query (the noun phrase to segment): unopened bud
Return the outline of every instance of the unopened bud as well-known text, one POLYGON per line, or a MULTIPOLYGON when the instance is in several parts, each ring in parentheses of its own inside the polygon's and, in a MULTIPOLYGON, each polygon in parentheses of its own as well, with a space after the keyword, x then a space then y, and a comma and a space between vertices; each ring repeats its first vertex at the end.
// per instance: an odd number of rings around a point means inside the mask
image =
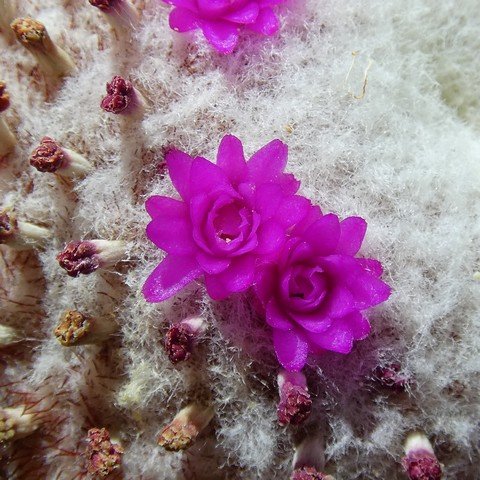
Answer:
POLYGON ((133 27, 139 22, 139 13, 129 0, 89 0, 89 3, 93 6, 98 8, 105 16, 107 20, 114 29, 120 32, 124 29, 133 27))
POLYGON ((67 53, 52 41, 44 25, 39 21, 29 18, 18 18, 11 23, 11 27, 16 36, 17 40, 34 55, 40 67, 46 75, 55 78, 61 78, 71 73, 75 68, 73 61, 67 53))
POLYGON ((189 359, 191 355, 195 345, 206 328, 205 321, 200 317, 191 317, 185 319, 178 323, 171 325, 165 336, 164 343, 165 348, 171 362, 175 364, 189 359))
POLYGON ((39 417, 33 413, 27 413, 26 407, 20 406, 21 407, 9 408, 0 408, 0 444, 26 437, 35 432, 40 424, 39 417))
POLYGON ((16 215, 10 210, 6 209, 4 210, 0 210, 0 244, 5 244, 14 248, 24 249, 36 246, 43 243, 51 236, 51 232, 45 228, 37 226, 28 222, 17 220, 16 215))
POLYGON ((67 310, 62 314, 60 322, 54 331, 57 340, 64 346, 72 346, 101 343, 107 339, 118 330, 118 325, 111 317, 104 317, 94 318, 75 310, 67 310))
MULTIPOLYGON (((13 151, 17 142, 15 137, 11 131, 9 127, 2 116, 0 114, 0 158, 4 157, 13 151)), ((0 81, 0 113, 5 111, 9 108, 10 104, 10 97, 6 90, 6 86, 5 82, 0 81)))
POLYGON ((212 407, 206 407, 195 404, 191 404, 180 411, 175 417, 172 422, 163 429, 158 439, 158 444, 169 451, 177 451, 184 450, 192 445, 202 430, 204 430, 213 417, 214 411, 212 407))
POLYGON ((406 390, 411 384, 411 380, 402 370, 400 363, 395 362, 389 364, 377 366, 373 372, 373 378, 379 386, 400 393, 406 390))
POLYGON ((277 409, 278 422, 282 425, 288 424, 297 425, 303 422, 309 415, 311 411, 312 401, 308 389, 305 377, 302 372, 289 372, 285 370, 281 370, 277 378, 280 399, 277 409))
POLYGON ((414 432, 408 435, 405 444, 405 456, 402 460, 403 466, 410 480, 440 480, 442 477, 442 468, 434 453, 432 446, 427 437, 422 432, 414 432))
POLYGON ((323 472, 325 467, 324 446, 324 440, 322 436, 318 435, 314 435, 307 437, 296 447, 293 462, 293 471, 290 480, 334 480, 333 477, 323 472))
POLYGON ((59 253, 56 257, 61 267, 66 270, 68 275, 72 277, 77 277, 81 274, 90 274, 100 268, 107 268, 113 266, 124 257, 126 250, 126 244, 122 241, 94 240, 86 241, 73 241, 68 243, 62 252, 59 253))
POLYGON ((122 447, 111 439, 107 428, 93 428, 88 431, 87 438, 88 443, 85 454, 87 461, 87 471, 91 474, 102 478, 106 477, 121 467, 121 462, 124 451, 122 447))
POLYGON ((115 76, 106 86, 107 94, 103 99, 101 103, 101 108, 109 113, 132 116, 135 117, 142 115, 146 107, 146 103, 142 95, 136 90, 131 82, 119 76, 115 76))
POLYGON ((31 154, 29 160, 31 165, 41 172, 57 173, 63 176, 70 177, 83 177, 92 170, 92 165, 81 155, 69 149, 62 147, 50 137, 43 137, 40 144, 31 154))

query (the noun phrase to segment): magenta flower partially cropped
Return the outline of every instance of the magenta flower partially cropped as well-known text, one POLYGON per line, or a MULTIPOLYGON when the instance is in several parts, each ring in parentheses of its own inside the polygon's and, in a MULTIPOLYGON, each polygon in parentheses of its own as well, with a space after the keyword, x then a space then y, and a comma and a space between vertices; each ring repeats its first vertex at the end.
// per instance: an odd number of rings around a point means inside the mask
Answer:
POLYGON ((245 291, 253 284, 257 265, 275 259, 286 240, 287 232, 308 213, 310 206, 309 200, 295 194, 299 187, 299 182, 291 175, 283 173, 287 160, 287 146, 279 140, 274 140, 257 152, 246 163, 240 139, 227 134, 219 146, 216 165, 201 157, 193 158, 178 150, 168 152, 166 159, 171 179, 182 200, 159 196, 150 197, 145 206, 152 219, 147 228, 147 236, 158 247, 167 252, 167 256, 153 272, 144 284, 143 292, 147 301, 156 302, 166 300, 195 279, 204 276, 208 294, 215 300, 223 299, 232 293, 245 291))
POLYGON ((274 35, 279 30, 279 21, 271 6, 281 4, 285 0, 163 0, 164 2, 174 6, 169 18, 170 27, 174 30, 180 32, 185 32, 197 29, 201 29, 205 37, 214 48, 221 53, 226 54, 232 53, 238 42, 240 29, 247 29, 268 36, 274 35))
POLYGON ((386 300, 390 294, 390 288, 379 278, 383 270, 378 260, 354 258, 361 245, 366 231, 366 222, 358 217, 350 217, 340 222, 337 216, 330 214, 322 216, 319 207, 312 207, 306 218, 296 226, 284 246, 277 262, 265 265, 257 272, 256 291, 266 311, 266 321, 272 327, 275 350, 280 363, 289 371, 300 371, 305 364, 308 354, 328 350, 346 354, 350 352, 354 341, 366 338, 371 326, 362 311, 386 300))

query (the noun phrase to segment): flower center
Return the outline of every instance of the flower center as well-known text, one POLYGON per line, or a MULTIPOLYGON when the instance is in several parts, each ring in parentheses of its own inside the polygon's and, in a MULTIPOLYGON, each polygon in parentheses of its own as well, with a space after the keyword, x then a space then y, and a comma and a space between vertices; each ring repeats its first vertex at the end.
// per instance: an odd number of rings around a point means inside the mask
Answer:
POLYGON ((235 203, 231 203, 219 208, 213 221, 215 231, 218 238, 222 240, 227 244, 239 237, 242 220, 239 210, 239 206, 235 203))
POLYGON ((329 285, 328 277, 319 266, 311 268, 301 265, 294 267, 288 280, 288 284, 285 284, 286 289, 285 293, 288 298, 288 302, 291 307, 303 311, 318 307, 322 302, 327 293, 329 285))

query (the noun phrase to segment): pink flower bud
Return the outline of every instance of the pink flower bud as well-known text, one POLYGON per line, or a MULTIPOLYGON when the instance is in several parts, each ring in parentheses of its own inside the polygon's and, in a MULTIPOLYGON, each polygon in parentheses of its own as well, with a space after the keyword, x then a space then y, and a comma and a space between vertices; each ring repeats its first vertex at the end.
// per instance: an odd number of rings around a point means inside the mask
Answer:
POLYGON ((89 0, 89 3, 100 10, 105 15, 107 20, 115 30, 121 30, 127 27, 131 27, 138 23, 139 19, 139 13, 129 0, 89 0))
POLYGON ((380 386, 400 393, 406 390, 411 384, 411 379, 405 374, 402 371, 400 363, 395 362, 389 364, 377 366, 373 372, 373 378, 380 386))
POLYGON ((405 456, 402 460, 403 466, 410 480, 440 480, 442 477, 442 470, 441 465, 435 456, 432 446, 427 437, 422 432, 413 432, 407 438, 405 444, 405 456))
POLYGON ((145 106, 145 102, 142 95, 134 88, 132 83, 119 76, 114 76, 110 82, 108 82, 106 88, 107 94, 103 99, 101 103, 101 108, 109 113, 134 116, 143 114, 145 106))
POLYGON ((93 428, 88 431, 87 440, 88 443, 85 454, 87 459, 87 469, 90 474, 104 478, 116 470, 120 469, 122 457, 124 450, 118 443, 114 443, 110 438, 110 434, 106 428, 93 428))
POLYGON ((40 144, 31 154, 29 160, 31 165, 41 172, 47 172, 52 173, 57 172, 62 175, 67 177, 84 176, 93 169, 91 165, 84 157, 73 151, 62 147, 50 137, 43 137, 40 144))
POLYGON ((9 95, 6 91, 6 83, 1 81, 0 82, 0 112, 2 112, 8 109, 10 105, 10 99, 9 95))
POLYGON ((282 369, 278 375, 277 380, 279 390, 280 400, 277 409, 278 422, 282 425, 288 424, 297 425, 303 422, 309 415, 311 411, 312 401, 308 392, 305 376, 300 372, 289 372, 282 369))
POLYGON ((307 437, 296 447, 293 462, 293 471, 290 480, 334 480, 333 478, 322 471, 325 467, 324 448, 324 438, 318 434, 307 437))
POLYGON ((90 274, 100 268, 107 268, 114 265, 124 256, 126 248, 125 242, 121 241, 93 240, 88 241, 73 241, 68 243, 62 252, 59 253, 56 257, 61 267, 66 270, 68 275, 72 277, 77 277, 81 274, 90 274))
POLYGON ((165 348, 171 362, 175 364, 189 359, 192 353, 195 344, 198 340, 198 337, 206 330, 205 321, 199 317, 190 317, 192 318, 187 318, 176 324, 171 325, 165 336, 164 343, 165 348))
POLYGON ((11 28, 16 36, 17 40, 34 55, 40 67, 46 75, 55 78, 61 78, 71 73, 75 69, 75 65, 69 55, 52 41, 44 25, 40 22, 30 18, 18 18, 11 23, 11 28))
POLYGON ((316 470, 315 468, 311 467, 303 467, 294 470, 291 476, 291 480, 333 480, 332 477, 316 470))
POLYGON ((104 317, 94 318, 84 314, 76 310, 67 310, 62 315, 61 320, 54 332, 57 339, 63 346, 73 346, 100 343, 107 339, 118 330, 118 326, 111 317, 104 317))
POLYGON ((214 411, 212 407, 205 407, 195 404, 191 404, 180 411, 175 417, 172 422, 163 429, 158 439, 158 444, 169 451, 177 451, 184 450, 191 446, 201 432, 210 422, 214 415, 214 411))

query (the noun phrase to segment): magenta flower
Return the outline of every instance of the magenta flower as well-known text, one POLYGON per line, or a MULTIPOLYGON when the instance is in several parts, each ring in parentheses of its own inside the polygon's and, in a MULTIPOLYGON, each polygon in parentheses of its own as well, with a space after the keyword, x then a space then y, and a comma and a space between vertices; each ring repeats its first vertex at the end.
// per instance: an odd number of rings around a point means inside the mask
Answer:
POLYGON ((304 365, 308 354, 329 350, 341 353, 349 353, 353 345, 353 341, 365 338, 370 330, 369 322, 360 312, 386 300, 390 294, 390 288, 379 279, 383 269, 377 260, 354 258, 360 247, 366 231, 366 222, 358 217, 351 217, 340 222, 337 216, 330 214, 322 216, 319 207, 312 207, 305 219, 296 226, 284 246, 277 263, 264 265, 257 274, 256 291, 265 309, 267 322, 273 329, 273 338, 277 357, 284 368, 290 371, 300 371, 304 365))
POLYGON ((153 272, 145 283, 143 290, 146 300, 152 302, 159 302, 169 298, 189 283, 204 274, 208 294, 215 300, 223 299, 232 293, 244 291, 254 283, 255 270, 260 263, 274 260, 286 239, 287 231, 307 214, 310 204, 308 200, 295 194, 300 184, 292 175, 283 173, 287 160, 287 146, 278 140, 274 140, 257 152, 246 163, 240 139, 227 134, 219 146, 216 165, 201 157, 193 158, 180 151, 170 151, 166 157, 170 177, 182 200, 159 196, 150 197, 145 206, 152 219, 147 228, 147 236, 158 247, 167 252, 167 256, 153 272))
POLYGON ((208 41, 219 52, 225 54, 232 53, 238 42, 240 28, 244 28, 268 36, 274 35, 279 30, 279 21, 271 7, 281 3, 285 0, 162 0, 176 7, 170 12, 169 22, 171 29, 180 32, 185 32, 200 28, 208 41))

